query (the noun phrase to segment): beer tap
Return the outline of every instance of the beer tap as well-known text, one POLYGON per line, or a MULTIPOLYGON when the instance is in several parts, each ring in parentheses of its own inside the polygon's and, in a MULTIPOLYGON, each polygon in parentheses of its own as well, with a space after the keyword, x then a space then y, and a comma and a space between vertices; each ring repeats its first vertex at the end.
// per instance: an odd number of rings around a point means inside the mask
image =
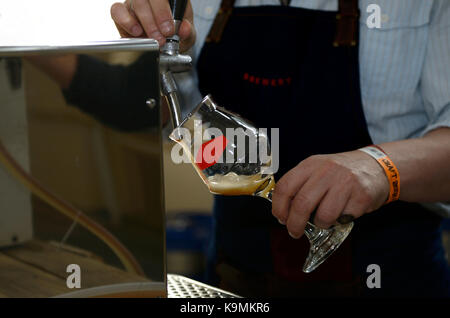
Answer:
POLYGON ((179 126, 182 120, 177 85, 173 75, 175 73, 185 72, 190 70, 192 66, 192 58, 188 55, 184 55, 179 53, 180 43, 180 39, 178 34, 185 12, 188 0, 169 0, 170 5, 174 21, 175 29, 175 33, 173 36, 166 38, 166 44, 160 49, 160 63, 161 91, 162 95, 166 98, 170 113, 173 126, 175 128, 179 126))

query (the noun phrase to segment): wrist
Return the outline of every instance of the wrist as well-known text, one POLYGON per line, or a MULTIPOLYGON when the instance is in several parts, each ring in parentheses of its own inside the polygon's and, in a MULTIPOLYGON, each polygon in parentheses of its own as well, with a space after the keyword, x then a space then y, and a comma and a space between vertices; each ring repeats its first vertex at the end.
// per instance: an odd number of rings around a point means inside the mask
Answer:
POLYGON ((389 185, 389 193, 385 204, 387 204, 398 200, 400 196, 400 176, 397 167, 391 159, 384 150, 380 147, 376 145, 371 145, 357 150, 365 153, 374 159, 383 170, 384 171, 385 179, 389 185))

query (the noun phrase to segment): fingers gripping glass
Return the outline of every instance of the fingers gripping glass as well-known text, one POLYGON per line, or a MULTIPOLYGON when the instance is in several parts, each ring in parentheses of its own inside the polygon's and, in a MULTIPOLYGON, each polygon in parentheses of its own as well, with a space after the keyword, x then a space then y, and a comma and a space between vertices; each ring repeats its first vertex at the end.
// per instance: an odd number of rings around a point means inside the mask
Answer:
MULTIPOLYGON (((254 195, 272 201, 272 193, 275 187, 275 181, 271 167, 272 159, 267 131, 255 128, 251 123, 217 105, 208 95, 171 134, 170 138, 180 145, 202 179, 212 193, 222 195, 254 195)), ((346 224, 337 224, 329 229, 320 229, 312 223, 308 222, 305 229, 305 234, 310 243, 310 251, 303 268, 304 272, 308 273, 314 270, 334 252, 347 237, 353 226, 353 222, 346 224)))

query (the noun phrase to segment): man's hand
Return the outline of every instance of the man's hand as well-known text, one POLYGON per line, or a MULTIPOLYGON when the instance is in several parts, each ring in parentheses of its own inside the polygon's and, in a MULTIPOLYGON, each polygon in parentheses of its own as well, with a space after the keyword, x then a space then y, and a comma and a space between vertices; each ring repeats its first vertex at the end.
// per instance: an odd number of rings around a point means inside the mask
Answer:
POLYGON ((317 155, 309 157, 287 173, 277 182, 273 196, 272 214, 282 223, 286 225, 291 236, 295 238, 301 237, 312 212, 317 209, 314 219, 314 224, 321 228, 330 228, 342 214, 349 214, 356 218, 366 213, 374 211, 384 204, 389 194, 390 186, 383 169, 372 157, 360 151, 353 151, 344 153, 328 155, 317 155))
MULTIPOLYGON (((111 15, 122 37, 147 37, 152 38, 158 41, 160 46, 164 45, 166 37, 174 36, 175 28, 168 0, 127 0, 123 3, 116 3, 111 6, 111 15)), ((186 52, 195 42, 195 31, 193 23, 193 13, 191 5, 189 0, 184 19, 180 27, 179 34, 181 42, 181 50, 186 52)))

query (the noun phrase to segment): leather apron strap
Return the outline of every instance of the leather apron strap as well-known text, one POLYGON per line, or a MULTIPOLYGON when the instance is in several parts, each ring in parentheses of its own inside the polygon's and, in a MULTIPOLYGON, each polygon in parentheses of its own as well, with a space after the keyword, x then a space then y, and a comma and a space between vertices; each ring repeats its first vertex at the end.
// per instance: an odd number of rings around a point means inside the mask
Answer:
POLYGON ((359 23, 358 23, 360 14, 358 4, 358 0, 339 0, 339 12, 336 16, 337 22, 336 35, 335 40, 333 44, 335 47, 350 46, 356 46, 358 37, 359 23))

